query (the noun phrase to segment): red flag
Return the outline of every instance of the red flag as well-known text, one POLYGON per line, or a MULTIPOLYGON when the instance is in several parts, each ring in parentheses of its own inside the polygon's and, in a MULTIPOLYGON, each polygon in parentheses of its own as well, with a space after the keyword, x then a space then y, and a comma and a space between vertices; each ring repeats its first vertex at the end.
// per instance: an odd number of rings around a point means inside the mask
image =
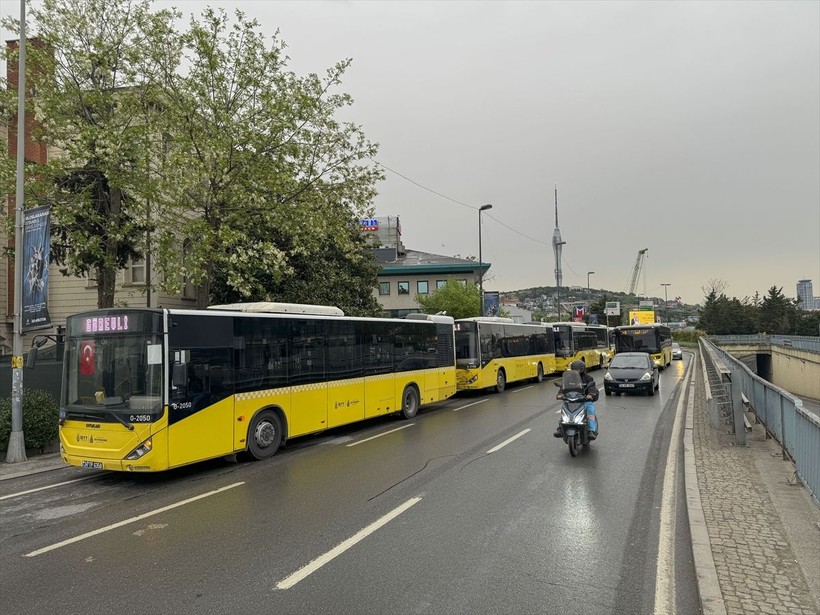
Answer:
POLYGON ((80 374, 86 376, 91 376, 95 375, 95 358, 96 350, 94 341, 85 341, 80 343, 80 374))

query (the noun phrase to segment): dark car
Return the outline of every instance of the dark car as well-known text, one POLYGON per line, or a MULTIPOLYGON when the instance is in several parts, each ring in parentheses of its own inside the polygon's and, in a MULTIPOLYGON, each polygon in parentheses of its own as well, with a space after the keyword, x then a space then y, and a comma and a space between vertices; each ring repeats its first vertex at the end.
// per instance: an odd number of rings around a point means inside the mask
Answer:
POLYGON ((680 359, 682 360, 682 350, 681 346, 677 343, 673 343, 672 346, 672 358, 673 360, 680 359))
POLYGON ((652 360, 649 354, 640 352, 626 352, 616 354, 611 361, 604 377, 604 386, 605 394, 645 392, 649 395, 654 395, 655 390, 659 388, 659 370, 652 360))

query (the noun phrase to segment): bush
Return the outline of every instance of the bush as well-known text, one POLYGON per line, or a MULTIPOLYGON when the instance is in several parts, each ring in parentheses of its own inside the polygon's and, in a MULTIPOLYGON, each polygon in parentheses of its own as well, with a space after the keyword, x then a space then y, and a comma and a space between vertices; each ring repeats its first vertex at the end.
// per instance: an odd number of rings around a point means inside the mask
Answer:
POLYGON ((700 330, 685 329, 681 330, 673 331, 672 336, 673 341, 675 341, 685 345, 692 345, 697 346, 699 337, 705 335, 705 331, 700 330))
MULTIPOLYGON (((26 449, 43 449, 57 440, 58 434, 59 406, 50 393, 42 390, 24 388, 23 395, 23 430, 26 449)), ((12 426, 12 404, 11 397, 0 398, 0 450, 7 450, 12 426)))

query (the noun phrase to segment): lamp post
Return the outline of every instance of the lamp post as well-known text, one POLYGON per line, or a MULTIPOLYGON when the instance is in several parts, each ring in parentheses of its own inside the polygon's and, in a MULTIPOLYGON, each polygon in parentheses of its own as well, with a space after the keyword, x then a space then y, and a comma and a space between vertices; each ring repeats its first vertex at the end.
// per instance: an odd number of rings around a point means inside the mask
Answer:
POLYGON ((591 306, 591 299, 590 280, 590 276, 596 273, 593 271, 589 271, 591 272, 587 272, 587 276, 588 298, 588 305, 587 322, 589 322, 589 313, 591 306))
POLYGON ((664 288, 664 295, 665 299, 664 306, 664 317, 666 321, 666 324, 668 324, 668 307, 667 288, 672 284, 670 283, 661 283, 661 284, 664 288))
POLYGON ((479 280, 480 302, 480 315, 484 317, 483 278, 482 240, 481 239, 482 235, 481 226, 481 215, 483 211, 493 208, 492 204, 486 204, 479 207, 478 214, 479 225, 478 229, 479 249, 479 280))

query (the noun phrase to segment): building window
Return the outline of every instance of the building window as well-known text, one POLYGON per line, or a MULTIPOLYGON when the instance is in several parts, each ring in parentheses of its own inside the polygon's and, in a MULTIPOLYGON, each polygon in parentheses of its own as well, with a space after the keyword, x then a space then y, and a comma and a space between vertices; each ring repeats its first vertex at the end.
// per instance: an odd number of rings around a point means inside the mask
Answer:
POLYGON ((423 294, 425 295, 429 293, 429 286, 428 281, 417 281, 417 294, 423 294))
POLYGON ((409 281, 402 281, 398 282, 398 294, 401 295, 409 295, 410 291, 409 290, 409 281))
POLYGON ((146 264, 144 259, 138 260, 130 260, 126 266, 125 271, 125 283, 135 285, 144 285, 146 282, 146 264))
POLYGON ((390 282, 379 282, 379 295, 381 296, 385 296, 390 295, 390 282))
POLYGON ((447 282, 447 280, 437 280, 436 283, 436 288, 437 290, 445 286, 447 282))

